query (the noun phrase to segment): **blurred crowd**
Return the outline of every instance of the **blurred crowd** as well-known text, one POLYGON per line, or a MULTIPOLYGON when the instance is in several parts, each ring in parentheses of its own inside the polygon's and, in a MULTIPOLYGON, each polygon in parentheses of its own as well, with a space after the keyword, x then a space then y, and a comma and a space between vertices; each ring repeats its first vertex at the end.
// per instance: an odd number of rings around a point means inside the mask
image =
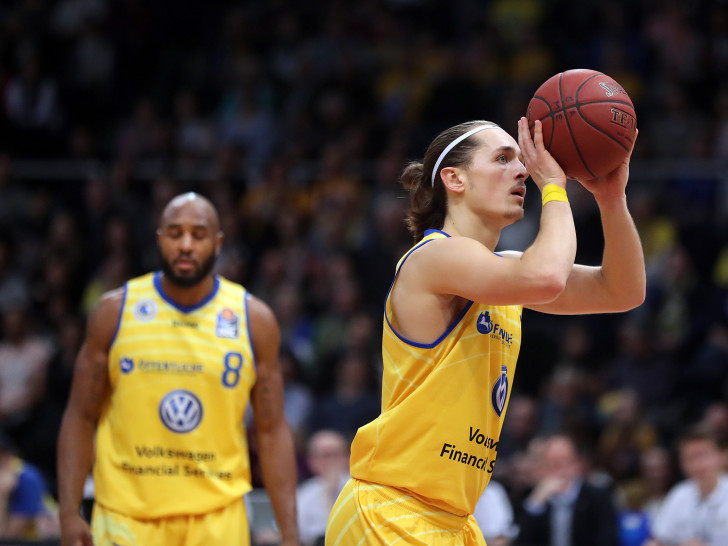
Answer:
MULTIPOLYGON (((242 284, 273 307, 282 330, 287 415, 298 442, 301 479, 314 475, 306 456, 306 442, 319 429, 338 431, 348 439, 378 412, 382 308, 395 264, 412 242, 403 221, 408 201, 396 180, 406 162, 421 157, 428 142, 441 130, 468 119, 489 119, 513 133, 536 88, 551 75, 570 68, 594 68, 623 84, 636 106, 639 132, 628 196, 648 260, 648 292, 645 304, 629 314, 568 319, 524 312, 522 353, 495 470, 509 493, 525 486, 529 442, 536 437, 565 431, 588 447, 591 464, 622 486, 644 476, 654 461, 672 461, 677 434, 686 426, 703 420, 728 440, 728 181, 713 169, 698 168, 728 159, 728 3, 704 0, 626 0, 609 2, 550 0, 323 0, 315 2, 207 0, 5 0, 0 5, 0 420, 18 455, 39 469, 51 494, 55 493, 55 442, 87 316, 102 293, 158 266, 154 232, 161 208, 173 195, 193 189, 208 197, 219 210, 225 241, 216 272, 242 284)), ((572 182, 570 194, 579 236, 578 262, 598 264, 602 249, 598 211, 589 195, 572 182)), ((538 195, 528 193, 525 220, 505 230, 500 247, 523 250, 530 242, 538 226, 538 195)), ((672 465, 667 483, 679 477, 672 465)))

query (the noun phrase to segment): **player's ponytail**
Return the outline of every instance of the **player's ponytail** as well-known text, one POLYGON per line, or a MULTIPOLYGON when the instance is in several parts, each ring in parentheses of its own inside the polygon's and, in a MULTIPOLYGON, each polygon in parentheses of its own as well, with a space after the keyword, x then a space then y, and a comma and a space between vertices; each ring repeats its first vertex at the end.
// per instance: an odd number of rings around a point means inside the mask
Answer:
POLYGON ((466 167, 472 158, 472 152, 477 145, 477 141, 469 136, 463 138, 467 132, 474 134, 478 127, 489 128, 498 126, 491 122, 479 120, 463 123, 443 131, 432 142, 424 155, 424 163, 412 162, 407 165, 400 177, 400 181, 410 194, 410 205, 407 215, 407 225, 416 242, 423 238, 426 229, 442 229, 447 212, 447 194, 439 172, 443 167, 466 167))
POLYGON ((406 167, 400 177, 400 181, 410 195, 410 204, 406 221, 409 230, 416 242, 422 239, 426 229, 439 228, 443 226, 447 208, 447 197, 443 184, 438 184, 436 188, 432 187, 424 173, 423 164, 419 162, 410 162, 406 167))

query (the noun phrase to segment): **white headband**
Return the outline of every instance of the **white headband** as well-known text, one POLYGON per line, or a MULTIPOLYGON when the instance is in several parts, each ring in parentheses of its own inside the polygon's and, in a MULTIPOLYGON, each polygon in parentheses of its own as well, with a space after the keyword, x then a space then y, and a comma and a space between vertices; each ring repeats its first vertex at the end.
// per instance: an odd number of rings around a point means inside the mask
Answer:
POLYGON ((443 151, 438 158, 432 172, 431 182, 433 187, 438 169, 440 164, 447 154, 458 144, 470 136, 482 130, 498 128, 500 126, 493 124, 489 125, 480 125, 461 135, 451 142, 443 151))

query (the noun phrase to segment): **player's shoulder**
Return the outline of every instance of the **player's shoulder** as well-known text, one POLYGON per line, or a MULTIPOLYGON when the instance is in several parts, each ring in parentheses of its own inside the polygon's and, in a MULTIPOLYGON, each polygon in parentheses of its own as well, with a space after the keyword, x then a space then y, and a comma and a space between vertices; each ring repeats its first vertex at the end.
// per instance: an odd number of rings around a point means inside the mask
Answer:
MULTIPOLYGON (((423 273, 431 273, 433 268, 450 267, 477 257, 492 256, 494 255, 485 245, 473 238, 462 236, 448 236, 424 240, 410 250, 400 261, 398 265, 402 266, 406 261, 412 264, 417 264, 417 268, 421 269, 423 273)), ((410 269, 414 268, 410 264, 410 269)))
POLYGON ((253 323, 262 323, 262 325, 272 325, 276 323, 275 315, 270 305, 269 305, 260 298, 247 291, 246 296, 247 312, 252 324, 253 323))
POLYGON ((110 313, 116 313, 116 317, 124 303, 126 292, 126 286, 122 286, 106 292, 99 298, 99 299, 92 315, 97 317, 104 316, 110 313))
POLYGON ((126 293, 125 287, 120 287, 104 293, 99 299, 88 318, 88 330, 89 334, 95 334, 111 338, 117 326, 122 309, 124 304, 126 293))

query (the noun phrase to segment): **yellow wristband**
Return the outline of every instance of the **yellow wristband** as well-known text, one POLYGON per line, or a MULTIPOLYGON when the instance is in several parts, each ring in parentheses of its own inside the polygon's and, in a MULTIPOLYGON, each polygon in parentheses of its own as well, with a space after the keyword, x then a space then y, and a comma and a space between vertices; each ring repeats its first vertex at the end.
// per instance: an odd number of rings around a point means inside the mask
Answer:
POLYGON ((545 185, 542 191, 542 206, 551 201, 562 201, 568 203, 568 199, 566 189, 556 184, 550 183, 545 185))

